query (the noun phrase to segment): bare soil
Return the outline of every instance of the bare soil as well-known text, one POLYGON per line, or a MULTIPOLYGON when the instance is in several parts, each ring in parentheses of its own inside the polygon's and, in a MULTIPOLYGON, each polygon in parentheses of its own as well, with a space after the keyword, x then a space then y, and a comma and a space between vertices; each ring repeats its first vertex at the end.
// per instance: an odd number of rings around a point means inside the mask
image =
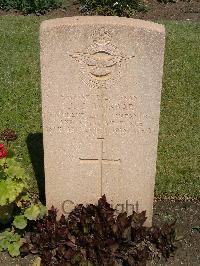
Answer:
POLYGON ((148 20, 169 20, 188 21, 200 21, 200 0, 193 0, 189 1, 185 0, 178 0, 177 3, 172 3, 164 4, 160 3, 156 0, 146 0, 147 4, 149 8, 148 12, 144 13, 137 13, 134 18, 138 18, 148 20))
POLYGON ((168 222, 176 220, 177 230, 177 236, 183 238, 177 244, 178 248, 176 252, 174 257, 172 257, 167 261, 155 262, 149 265, 166 266, 180 266, 178 265, 187 266, 200 266, 200 201, 190 201, 164 200, 160 200, 154 203, 154 210, 153 223, 157 225, 163 224, 164 222, 168 222))

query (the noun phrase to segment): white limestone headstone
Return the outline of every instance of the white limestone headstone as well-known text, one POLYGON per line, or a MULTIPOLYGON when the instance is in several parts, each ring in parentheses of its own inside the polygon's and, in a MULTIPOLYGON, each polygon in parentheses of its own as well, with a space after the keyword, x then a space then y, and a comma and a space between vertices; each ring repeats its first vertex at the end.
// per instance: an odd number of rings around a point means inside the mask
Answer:
POLYGON ((151 225, 154 190, 159 124, 160 104, 163 68, 165 35, 164 26, 150 22, 116 17, 72 17, 46 21, 42 23, 40 34, 41 46, 41 71, 43 102, 43 121, 45 168, 46 200, 49 207, 53 205, 59 209, 61 213, 67 214, 77 203, 95 203, 104 193, 113 207, 120 211, 126 211, 130 214, 133 209, 137 211, 146 210, 148 218, 147 225, 151 225))

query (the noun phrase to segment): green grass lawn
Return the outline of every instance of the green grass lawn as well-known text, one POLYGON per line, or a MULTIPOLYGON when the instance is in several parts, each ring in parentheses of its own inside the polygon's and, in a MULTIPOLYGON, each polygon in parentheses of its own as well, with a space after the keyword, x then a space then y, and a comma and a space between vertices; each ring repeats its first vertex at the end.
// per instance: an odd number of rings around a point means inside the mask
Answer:
POLYGON ((162 98, 159 143, 157 168, 156 191, 157 195, 175 195, 200 197, 200 24, 196 23, 167 22, 165 23, 167 31, 165 58, 162 98))
MULTIPOLYGON (((165 60, 161 112, 160 128, 156 184, 156 195, 200 197, 200 51, 200 24, 196 23, 182 22, 162 22, 166 25, 167 33, 165 60)), ((39 25, 43 18, 31 17, 8 17, 0 17, 0 130, 7 127, 15 129, 19 136, 15 146, 23 163, 35 180, 31 162, 32 160, 36 166, 40 168, 36 174, 38 178, 43 179, 41 141, 42 137, 41 104, 40 78, 39 59, 39 25)))

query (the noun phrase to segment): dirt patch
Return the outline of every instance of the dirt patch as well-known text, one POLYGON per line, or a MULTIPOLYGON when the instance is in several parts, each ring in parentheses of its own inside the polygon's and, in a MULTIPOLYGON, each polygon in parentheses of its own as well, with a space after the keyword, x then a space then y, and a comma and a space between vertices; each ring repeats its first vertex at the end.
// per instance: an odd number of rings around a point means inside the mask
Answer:
POLYGON ((180 0, 176 3, 172 3, 164 4, 160 3, 156 0, 149 0, 148 2, 147 0, 148 8, 148 12, 144 13, 137 13, 134 18, 138 18, 148 20, 170 20, 191 21, 200 21, 200 2, 199 0, 195 0, 187 1, 188 0, 182 1, 180 0))
POLYGON ((150 264, 150 265, 169 266, 176 266, 180 265, 187 266, 200 266, 200 254, 199 250, 200 244, 200 201, 182 201, 160 200, 154 203, 154 210, 153 223, 157 225, 163 224, 164 222, 168 222, 176 220, 177 228, 177 235, 184 238, 178 243, 178 248, 174 257, 170 258, 167 262, 165 261, 150 264))
MULTIPOLYGON (((200 243, 200 234, 199 230, 200 226, 200 201, 184 201, 160 200, 154 203, 154 212, 153 223, 157 225, 163 224, 165 222, 169 222, 177 220, 177 232, 178 236, 182 236, 183 238, 179 243, 178 248, 174 257, 170 258, 167 262, 162 260, 158 262, 147 263, 150 266, 154 265, 161 266, 176 266, 180 265, 187 266, 200 266, 200 255, 199 251, 200 243)), ((34 258, 33 256, 28 256, 24 258, 18 258, 14 259, 10 257, 7 253, 0 253, 0 266, 31 266, 33 262, 34 258)))
MULTIPOLYGON (((148 12, 138 12, 132 17, 147 20, 170 20, 189 21, 200 22, 200 0, 178 0, 177 3, 172 3, 164 4, 160 3, 156 0, 147 0, 145 1, 148 6, 148 12)), ((46 15, 50 18, 66 17, 75 16, 79 16, 83 15, 80 10, 80 5, 72 0, 70 0, 66 9, 67 10, 61 9, 49 11, 46 15)), ((6 11, 0 10, 0 16, 12 15, 15 16, 24 15, 16 10, 6 11)))

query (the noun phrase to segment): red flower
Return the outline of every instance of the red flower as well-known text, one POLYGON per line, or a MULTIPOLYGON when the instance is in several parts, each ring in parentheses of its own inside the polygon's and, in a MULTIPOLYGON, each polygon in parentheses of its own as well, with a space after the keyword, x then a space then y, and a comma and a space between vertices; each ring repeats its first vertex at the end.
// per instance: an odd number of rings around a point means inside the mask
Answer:
POLYGON ((0 159, 1 159, 6 157, 8 153, 4 146, 4 144, 0 144, 0 159))

